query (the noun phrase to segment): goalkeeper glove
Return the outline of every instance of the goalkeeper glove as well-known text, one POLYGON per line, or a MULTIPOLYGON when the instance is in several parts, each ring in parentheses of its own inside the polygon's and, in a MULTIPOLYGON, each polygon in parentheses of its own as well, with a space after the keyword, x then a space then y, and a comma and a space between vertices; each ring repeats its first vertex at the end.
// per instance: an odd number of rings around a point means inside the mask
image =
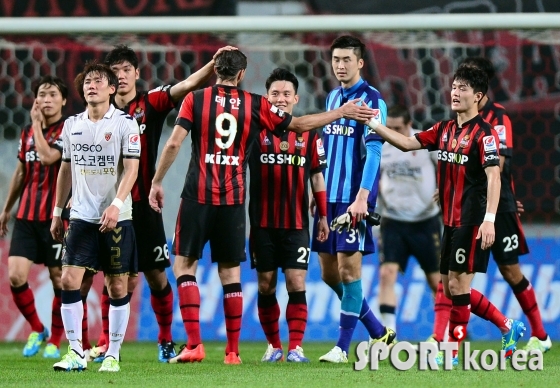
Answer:
MULTIPOLYGON (((354 220, 350 212, 347 212, 337 217, 331 221, 330 227, 331 231, 336 231, 341 234, 344 229, 348 232, 353 228, 355 228, 354 220)), ((367 214, 365 218, 366 223, 371 226, 376 226, 380 224, 381 216, 377 213, 373 212, 367 214)))

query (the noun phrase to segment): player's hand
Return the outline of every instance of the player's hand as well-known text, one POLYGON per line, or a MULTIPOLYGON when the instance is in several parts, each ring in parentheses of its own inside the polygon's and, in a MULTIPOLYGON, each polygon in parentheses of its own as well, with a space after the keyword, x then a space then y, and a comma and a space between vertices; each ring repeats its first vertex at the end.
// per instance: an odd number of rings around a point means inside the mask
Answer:
POLYGON ((34 122, 43 122, 44 120, 44 116, 41 110, 40 109, 37 99, 36 99, 33 104, 32 108, 30 112, 31 120, 34 122))
POLYGON ((311 197, 309 203, 309 210, 312 216, 316 215, 315 214, 316 208, 316 202, 314 198, 315 197, 311 197))
POLYGON ((354 99, 346 103, 339 108, 342 112, 344 118, 351 119, 364 123, 368 121, 375 116, 375 111, 363 103, 362 99, 354 99), (358 105, 359 102, 362 105, 358 105))
POLYGON ((156 184, 152 183, 152 185, 149 196, 149 203, 153 210, 157 211, 155 212, 161 213, 162 209, 164 205, 164 193, 163 188, 160 184, 156 184))
POLYGON ((318 226, 317 230, 318 230, 316 239, 321 242, 325 242, 328 238, 329 232, 329 226, 326 217, 320 217, 318 223, 317 227, 318 226))
POLYGON ((102 233, 107 233, 111 231, 116 227, 120 213, 120 209, 114 205, 110 205, 103 213, 100 221, 101 225, 99 229, 102 233))
POLYGON ((228 46, 230 45, 222 47, 221 48, 217 50, 217 51, 214 55, 212 59, 214 62, 216 58, 216 57, 223 52, 226 51, 238 50, 238 48, 233 46, 228 46))
POLYGON ((436 189, 432 197, 433 202, 439 203, 439 189, 436 189))
POLYGON ((353 219, 352 215, 348 212, 345 213, 335 218, 331 221, 330 227, 331 231, 336 231, 340 234, 345 229, 348 233, 352 227, 353 219))
POLYGON ((484 221, 481 225, 478 232, 476 239, 482 239, 481 244, 481 248, 484 250, 489 249, 493 244, 495 240, 495 232, 494 223, 486 221, 484 221))
POLYGON ((356 223, 362 221, 368 213, 368 207, 367 200, 358 198, 348 207, 347 211, 351 214, 353 219, 353 223, 352 227, 354 228, 356 223))
POLYGON ((524 212, 524 208, 523 204, 519 201, 516 201, 517 212, 520 217, 522 212, 523 214, 524 212))
POLYGON ((63 223, 61 217, 55 216, 53 216, 50 229, 51 234, 53 239, 58 242, 63 242, 64 232, 64 228, 63 223))
POLYGON ((5 211, 3 211, 0 215, 0 237, 2 237, 6 236, 9 230, 8 229, 8 223, 11 217, 10 213, 5 211))

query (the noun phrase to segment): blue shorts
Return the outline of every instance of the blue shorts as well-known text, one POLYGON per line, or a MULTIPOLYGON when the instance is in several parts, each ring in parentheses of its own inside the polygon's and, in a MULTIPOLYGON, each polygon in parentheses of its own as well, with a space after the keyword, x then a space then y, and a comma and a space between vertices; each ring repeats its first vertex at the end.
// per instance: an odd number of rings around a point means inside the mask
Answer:
MULTIPOLYGON (((349 231, 344 230, 340 233, 331 231, 328 238, 325 242, 319 242, 314 238, 317 234, 318 214, 316 211, 314 221, 314 226, 311 250, 315 252, 319 252, 328 253, 335 256, 337 252, 361 252, 365 255, 375 252, 374 240, 371 226, 367 225, 365 221, 362 221, 356 225, 356 229, 352 229, 349 231)), ((329 226, 333 219, 346 212, 351 203, 327 203, 327 219, 329 226)))

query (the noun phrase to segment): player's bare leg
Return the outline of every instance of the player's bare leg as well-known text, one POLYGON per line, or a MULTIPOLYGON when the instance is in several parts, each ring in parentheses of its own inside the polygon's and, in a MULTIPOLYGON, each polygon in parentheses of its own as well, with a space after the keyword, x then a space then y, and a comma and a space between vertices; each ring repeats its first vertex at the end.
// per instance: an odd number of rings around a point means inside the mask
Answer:
POLYGON ((227 340, 224 362, 226 364, 241 364, 241 359, 239 356, 239 338, 240 334, 243 305, 243 298, 240 277, 240 267, 239 263, 227 262, 220 262, 218 265, 218 272, 223 288, 223 304, 224 310, 227 340))

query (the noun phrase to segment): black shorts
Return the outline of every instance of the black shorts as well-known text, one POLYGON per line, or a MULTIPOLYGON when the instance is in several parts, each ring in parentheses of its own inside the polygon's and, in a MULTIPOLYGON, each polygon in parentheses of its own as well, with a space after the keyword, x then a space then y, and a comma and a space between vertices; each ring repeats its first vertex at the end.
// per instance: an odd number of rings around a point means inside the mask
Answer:
POLYGON ((415 222, 405 222, 383 218, 381 222, 379 243, 379 259, 381 264, 388 263, 395 263, 399 265, 401 271, 405 273, 410 255, 414 256, 425 273, 439 272, 439 262, 441 246, 441 225, 439 216, 435 216, 426 220, 415 222))
POLYGON ((138 270, 142 272, 157 269, 163 270, 170 266, 169 252, 163 222, 162 214, 155 211, 150 207, 148 201, 140 201, 138 202, 133 202, 132 209, 133 224, 137 243, 138 253, 138 270))
POLYGON ((17 219, 15 221, 9 252, 9 256, 17 256, 24 257, 37 264, 43 264, 48 267, 61 267, 61 254, 63 245, 52 238, 50 231, 51 221, 32 221, 17 219))
POLYGON ((200 259, 205 245, 209 240, 210 244, 212 262, 240 263, 246 261, 245 235, 246 231, 246 214, 244 205, 207 205, 182 198, 178 214, 172 249, 175 255, 187 256, 200 259))
POLYGON ((298 269, 307 270, 310 256, 310 238, 308 229, 286 229, 264 228, 257 227, 251 229, 251 233, 249 241, 249 246, 251 261, 251 267, 256 268, 257 272, 269 272, 281 267, 284 272, 287 269, 298 269))
POLYGON ((510 265, 519 263, 519 256, 529 253, 528 247, 521 224, 519 217, 516 212, 508 212, 504 213, 497 213, 495 223, 496 238, 494 243, 491 248, 492 256, 498 265, 510 265))
POLYGON ((137 249, 133 225, 131 220, 119 221, 113 231, 104 234, 99 231, 100 225, 80 220, 71 220, 69 227, 65 234, 64 241, 64 252, 62 260, 62 266, 70 266, 81 267, 94 272, 101 270, 108 276, 115 276, 137 273, 137 249))
POLYGON ((468 226, 454 227, 444 226, 442 242, 442 248, 440 264, 440 273, 447 275, 450 271, 475 273, 473 272, 486 273, 489 261, 490 249, 482 250, 481 245, 483 239, 476 239, 476 237, 480 226, 468 226))

